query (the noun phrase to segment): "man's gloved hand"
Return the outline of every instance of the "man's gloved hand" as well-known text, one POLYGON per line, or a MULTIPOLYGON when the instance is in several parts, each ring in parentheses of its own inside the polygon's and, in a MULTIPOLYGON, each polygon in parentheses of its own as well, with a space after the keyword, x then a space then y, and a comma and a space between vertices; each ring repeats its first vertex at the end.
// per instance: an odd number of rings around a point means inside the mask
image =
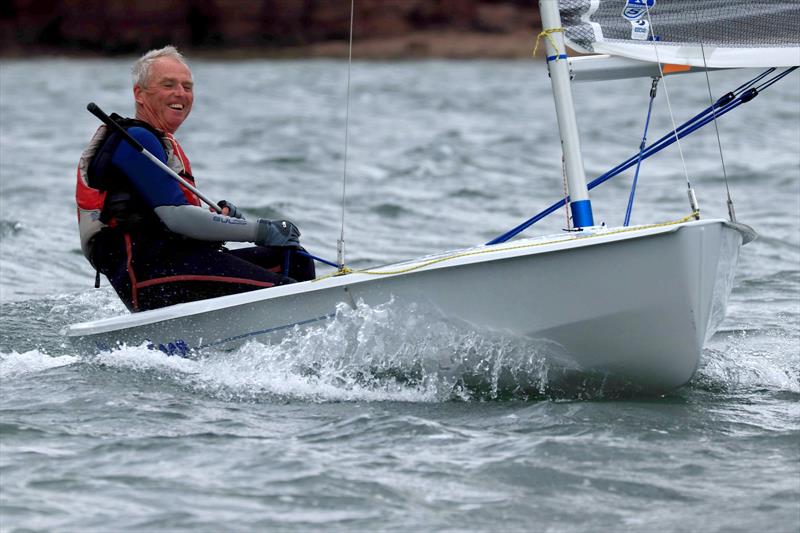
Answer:
POLYGON ((243 215, 233 203, 224 200, 218 201, 218 205, 222 210, 222 214, 231 217, 231 218, 244 219, 243 215), (227 213, 225 212, 226 208, 229 209, 227 213))
POLYGON ((262 246, 268 246, 298 248, 300 247, 299 238, 301 234, 296 225, 287 220, 277 220, 273 221, 265 219, 258 219, 258 223, 257 236, 255 244, 262 246))

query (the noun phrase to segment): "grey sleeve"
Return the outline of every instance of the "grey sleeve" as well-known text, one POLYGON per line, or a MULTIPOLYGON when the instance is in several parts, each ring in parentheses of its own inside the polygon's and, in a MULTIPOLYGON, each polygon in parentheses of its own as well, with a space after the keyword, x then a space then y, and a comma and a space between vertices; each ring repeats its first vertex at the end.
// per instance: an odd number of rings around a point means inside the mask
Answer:
POLYGON ((211 212, 201 207, 186 205, 174 206, 167 205, 155 207, 155 212, 170 231, 195 239, 209 241, 255 242, 257 240, 259 223, 256 219, 251 221, 243 219, 237 219, 211 212))

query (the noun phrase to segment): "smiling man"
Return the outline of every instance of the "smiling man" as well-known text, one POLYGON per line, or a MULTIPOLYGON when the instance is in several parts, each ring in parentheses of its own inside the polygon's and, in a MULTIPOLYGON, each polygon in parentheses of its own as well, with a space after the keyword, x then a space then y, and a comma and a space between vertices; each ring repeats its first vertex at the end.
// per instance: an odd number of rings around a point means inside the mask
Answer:
MULTIPOLYGON (((271 221, 264 219, 246 220, 232 203, 221 201, 222 215, 204 209, 194 195, 102 124, 79 161, 76 196, 82 251, 97 272, 96 287, 101 273, 106 276, 130 311, 148 310, 179 303, 313 279, 315 274, 313 260, 292 251, 299 248, 299 230, 288 220, 271 221), (224 241, 251 242, 258 246, 231 250, 223 247, 224 241)), ((132 67, 136 119, 111 116, 151 153, 193 185, 194 181, 188 159, 173 135, 192 111, 194 84, 192 74, 180 53, 172 45, 146 53, 132 67)))
POLYGON ((151 60, 146 56, 135 63, 133 74, 135 78, 133 90, 136 104, 136 118, 147 123, 156 128, 171 134, 177 130, 190 113, 193 102, 193 88, 194 84, 191 72, 177 50, 168 48, 149 53, 153 55, 151 60))

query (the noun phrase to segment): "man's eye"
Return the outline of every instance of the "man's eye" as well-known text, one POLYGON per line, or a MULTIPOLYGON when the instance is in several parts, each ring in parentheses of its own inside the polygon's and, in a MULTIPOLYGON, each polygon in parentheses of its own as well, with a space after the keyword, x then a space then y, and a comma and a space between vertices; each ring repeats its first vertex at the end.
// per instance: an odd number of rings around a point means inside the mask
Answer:
POLYGON ((174 86, 175 85, 171 82, 166 82, 162 83, 162 85, 163 87, 170 88, 174 86))

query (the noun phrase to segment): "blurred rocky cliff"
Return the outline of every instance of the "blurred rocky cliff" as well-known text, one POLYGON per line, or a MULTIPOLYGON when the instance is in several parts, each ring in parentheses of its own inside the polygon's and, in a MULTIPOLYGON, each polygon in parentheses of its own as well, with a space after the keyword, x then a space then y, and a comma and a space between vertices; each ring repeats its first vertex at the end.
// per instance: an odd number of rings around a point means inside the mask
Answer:
MULTIPOLYGON (((0 0, 0 51, 5 55, 25 56, 37 53, 75 53, 132 54, 171 43, 195 52, 281 55, 339 56, 346 53, 350 19, 350 0, 175 0, 153 1, 116 0, 0 0)), ((529 54, 539 22, 536 0, 355 0, 354 31, 355 50, 365 57, 509 57, 529 54)))

